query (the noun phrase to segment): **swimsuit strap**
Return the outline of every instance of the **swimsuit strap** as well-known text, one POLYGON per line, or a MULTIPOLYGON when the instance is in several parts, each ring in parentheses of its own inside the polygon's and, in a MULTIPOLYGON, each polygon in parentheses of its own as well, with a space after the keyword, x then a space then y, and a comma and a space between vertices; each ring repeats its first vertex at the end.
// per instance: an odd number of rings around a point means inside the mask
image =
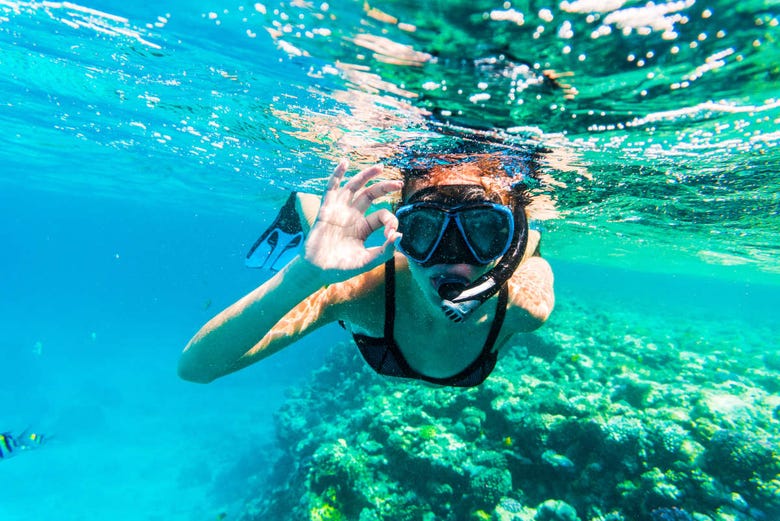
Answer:
POLYGON ((385 313, 384 338, 386 342, 394 344, 395 299, 395 267, 394 258, 392 258, 385 263, 385 313))
POLYGON ((497 339, 504 321, 508 304, 508 288, 506 283, 502 285, 499 294, 496 311, 492 325, 480 356, 482 356, 492 351, 494 345, 497 339))

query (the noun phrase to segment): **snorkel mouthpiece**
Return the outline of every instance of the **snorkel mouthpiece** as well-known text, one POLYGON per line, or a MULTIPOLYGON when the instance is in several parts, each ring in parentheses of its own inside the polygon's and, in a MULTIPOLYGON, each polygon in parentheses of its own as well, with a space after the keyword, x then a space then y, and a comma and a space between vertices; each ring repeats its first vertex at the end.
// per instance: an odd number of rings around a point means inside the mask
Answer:
POLYGON ((495 293, 496 283, 491 277, 479 284, 468 287, 451 288, 448 296, 440 289, 439 293, 442 298, 440 306, 447 317, 454 322, 461 322, 486 300, 495 293))
POLYGON ((441 300, 440 306, 446 316, 455 322, 460 322, 478 306, 482 303, 478 300, 461 300, 459 297, 468 289, 469 280, 463 277, 453 276, 445 276, 437 282, 437 291, 441 300))
POLYGON ((466 278, 454 276, 445 276, 438 280, 436 284, 436 291, 442 300, 447 300, 456 298, 467 286, 469 281, 466 278))

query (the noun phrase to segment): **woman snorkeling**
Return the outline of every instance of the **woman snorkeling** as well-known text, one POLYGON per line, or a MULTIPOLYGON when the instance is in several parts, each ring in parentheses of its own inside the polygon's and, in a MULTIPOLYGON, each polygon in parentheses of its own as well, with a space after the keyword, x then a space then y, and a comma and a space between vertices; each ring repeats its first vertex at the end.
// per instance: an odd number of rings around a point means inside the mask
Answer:
POLYGON ((383 180, 368 184, 384 171, 380 165, 367 168, 344 182, 348 164, 343 160, 334 171, 300 253, 263 284, 211 319, 188 343, 179 361, 179 374, 184 379, 204 383, 248 366, 274 353, 324 325, 337 321, 350 330, 365 361, 379 374, 421 380, 435 384, 462 387, 477 386, 489 376, 502 349, 507 348, 514 333, 536 330, 548 317, 554 305, 553 275, 549 264, 539 256, 539 233, 528 228, 526 210, 529 199, 523 181, 533 169, 528 156, 512 157, 490 149, 410 155, 399 164, 404 180, 383 180), (385 208, 366 213, 376 200, 401 190, 401 201, 394 214, 385 208), (382 228, 385 242, 378 246, 366 246, 369 235, 382 228))

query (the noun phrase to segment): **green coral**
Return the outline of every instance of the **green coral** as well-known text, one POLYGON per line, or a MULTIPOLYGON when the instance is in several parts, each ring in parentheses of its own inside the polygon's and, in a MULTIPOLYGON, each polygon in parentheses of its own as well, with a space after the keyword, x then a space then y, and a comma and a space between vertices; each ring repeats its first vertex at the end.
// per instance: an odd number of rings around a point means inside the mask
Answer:
POLYGON ((537 512, 534 521, 580 521, 576 511, 573 507, 564 501, 551 499, 544 502, 537 508, 537 512))
POLYGON ((480 467, 475 467, 470 474, 471 491, 474 501, 477 505, 492 509, 499 501, 504 496, 510 493, 512 489, 512 476, 509 470, 500 468, 480 467))
POLYGON ((780 471, 780 460, 776 449, 748 432, 723 429, 716 432, 710 441, 705 454, 705 465, 710 472, 730 483, 747 480, 754 476, 765 479, 773 479, 780 471))
MULTIPOLYGON (((680 324, 648 329, 621 343, 628 324, 638 317, 622 322, 619 313, 590 313, 588 308, 562 302, 557 312, 561 322, 506 355, 488 380, 474 389, 433 388, 375 376, 353 350, 340 346, 308 385, 293 390, 289 402, 277 416, 283 457, 274 469, 275 491, 255 503, 243 521, 266 519, 298 519, 376 521, 471 520, 528 521, 532 519, 649 520, 654 509, 677 508, 717 521, 750 511, 767 519, 780 519, 780 457, 777 450, 780 427, 775 420, 778 401, 740 375, 728 374, 705 353, 665 354, 664 363, 646 367, 637 361, 637 350, 671 344, 667 337, 683 338, 680 324), (648 396, 644 382, 652 382, 653 390, 648 396), (730 412, 723 407, 740 406, 730 412)), ((722 351, 721 361, 737 355, 739 345, 724 341, 706 349, 722 351)))
POLYGON ((472 513, 472 519, 475 521, 490 521, 492 516, 487 512, 483 510, 480 509, 472 513))
POLYGON ((433 439, 437 436, 437 428, 433 425, 423 425, 419 430, 419 435, 421 439, 425 441, 429 441, 433 439))
POLYGON ((323 503, 312 507, 309 512, 309 521, 346 521, 346 517, 342 513, 342 512, 335 507, 327 503, 323 503))

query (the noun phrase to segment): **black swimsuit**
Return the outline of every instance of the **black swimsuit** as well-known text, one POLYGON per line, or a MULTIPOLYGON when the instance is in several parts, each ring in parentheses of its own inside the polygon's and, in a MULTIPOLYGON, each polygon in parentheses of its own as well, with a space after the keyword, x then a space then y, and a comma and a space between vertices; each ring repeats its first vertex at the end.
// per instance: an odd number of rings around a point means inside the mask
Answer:
POLYGON ((507 306, 508 294, 506 285, 502 286, 494 319, 486 341, 479 355, 465 368, 453 376, 442 378, 431 377, 420 373, 411 367, 403 355, 394 339, 395 299, 395 271, 394 260, 390 259, 385 265, 385 314, 384 337, 379 338, 355 333, 353 337, 364 359, 377 373, 382 375, 422 380, 441 385, 460 387, 468 387, 477 386, 485 380, 494 368, 497 360, 497 353, 492 350, 503 323, 507 306))

